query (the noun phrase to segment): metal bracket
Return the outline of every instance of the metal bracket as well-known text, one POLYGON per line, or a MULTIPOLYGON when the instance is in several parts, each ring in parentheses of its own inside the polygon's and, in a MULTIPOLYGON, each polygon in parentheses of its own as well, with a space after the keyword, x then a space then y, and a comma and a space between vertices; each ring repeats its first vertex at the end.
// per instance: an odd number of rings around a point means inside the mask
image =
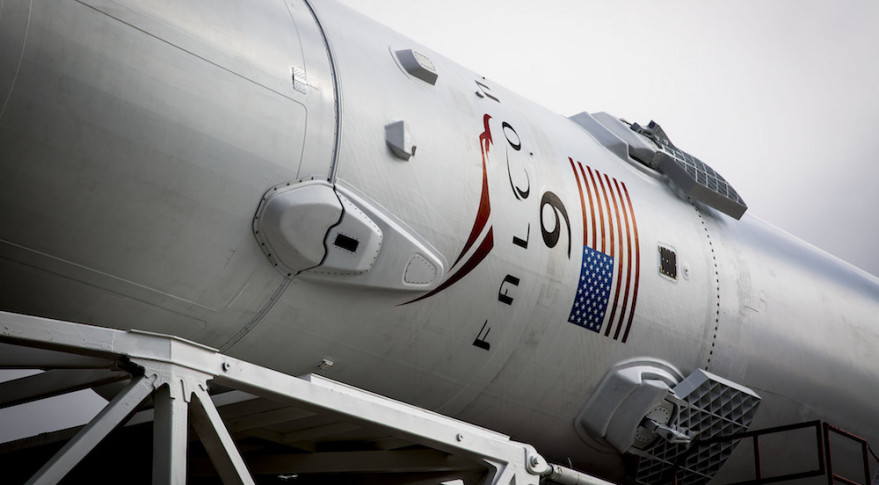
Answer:
POLYGON ((687 445, 691 443, 693 437, 678 429, 676 426, 657 422, 652 419, 645 418, 640 424, 650 431, 656 433, 661 438, 669 443, 687 445))

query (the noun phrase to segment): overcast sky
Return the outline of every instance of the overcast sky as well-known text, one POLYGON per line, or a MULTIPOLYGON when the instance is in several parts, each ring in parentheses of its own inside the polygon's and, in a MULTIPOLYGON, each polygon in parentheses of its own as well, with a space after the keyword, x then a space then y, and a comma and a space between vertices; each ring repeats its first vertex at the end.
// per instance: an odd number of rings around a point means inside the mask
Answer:
POLYGON ((756 216, 878 276, 879 252, 875 241, 879 233, 879 50, 879 1, 752 0, 619 1, 575 0, 342 0, 350 6, 500 84, 563 115, 604 111, 633 122, 659 121, 676 145, 705 161, 732 183, 756 216))

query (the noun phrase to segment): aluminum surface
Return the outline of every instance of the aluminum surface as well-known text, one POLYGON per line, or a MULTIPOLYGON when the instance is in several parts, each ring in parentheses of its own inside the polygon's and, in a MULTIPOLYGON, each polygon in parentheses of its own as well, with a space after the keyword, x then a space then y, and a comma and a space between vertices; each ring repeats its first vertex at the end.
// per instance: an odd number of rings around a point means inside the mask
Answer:
MULTIPOLYGON (((0 310, 106 326, 166 333, 218 348, 236 358, 295 375, 319 371, 332 379, 526 440, 543 454, 614 480, 626 474, 623 456, 602 440, 580 435, 573 424, 610 368, 633 359, 660 359, 682 376, 700 368, 757 391, 763 400, 752 427, 769 427, 820 418, 879 443, 879 370, 873 354, 879 338, 879 280, 791 237, 746 213, 739 222, 702 204, 683 200, 658 172, 623 161, 619 144, 608 147, 578 125, 331 1, 261 1, 254 4, 85 0, 56 2, 4 2, 14 14, 0 18, 0 147, 0 310), (407 252, 350 279, 287 276, 274 269, 253 234, 253 219, 267 189, 314 175, 332 179, 333 188, 379 216, 407 252), (385 126, 402 119, 418 148, 405 163, 388 147, 385 126), (435 86, 409 75, 394 53, 407 50, 427 56, 438 75, 435 86), (677 279, 661 274, 659 247, 675 248, 677 279), (575 316, 582 293, 603 305, 591 320, 575 316), (611 283, 580 283, 598 274, 582 265, 600 260, 611 283)), ((721 471, 720 480, 733 481, 747 462, 735 452, 721 471)))

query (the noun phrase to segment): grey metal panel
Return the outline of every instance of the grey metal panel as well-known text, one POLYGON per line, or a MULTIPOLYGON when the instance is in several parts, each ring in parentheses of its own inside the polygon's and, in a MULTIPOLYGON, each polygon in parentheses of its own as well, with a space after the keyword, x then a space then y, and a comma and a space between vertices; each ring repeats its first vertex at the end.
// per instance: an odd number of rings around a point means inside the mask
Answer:
POLYGON ((0 118, 3 115, 10 95, 15 84, 20 65, 29 25, 28 19, 31 8, 31 2, 27 0, 5 1, 0 7, 1 12, 0 17, 0 118))
POLYGON ((309 125, 299 168, 296 178, 301 179, 309 177, 325 177, 331 181, 335 180, 339 165, 339 146, 342 134, 341 121, 342 102, 338 68, 333 52, 333 47, 327 40, 325 31, 314 11, 314 5, 306 0, 296 0, 288 3, 287 7, 297 30, 296 34, 304 57, 304 70, 307 77, 307 88, 305 104, 309 117, 309 125))
MULTIPOLYGON (((2 94, 5 108, 0 117, 0 172, 0 253, 5 277, 36 283, 42 298, 29 285, 12 287, 0 294, 3 308, 46 314, 40 300, 51 299, 57 310, 81 321, 104 322, 137 306, 128 325, 141 328, 160 321, 158 328, 187 336, 204 335, 206 321, 221 323, 208 328, 207 341, 220 345, 232 330, 254 318, 283 278, 268 267, 247 229, 262 191, 278 182, 295 178, 304 154, 308 154, 313 171, 330 172, 335 128, 331 88, 328 101, 320 86, 330 86, 325 48, 304 56, 299 42, 317 27, 302 3, 289 9, 281 0, 245 6, 239 3, 170 2, 166 4, 98 1, 35 3, 29 19, 28 47, 17 70, 15 88, 2 94), (308 68, 309 95, 294 90, 291 68, 308 68)), ((11 48, 23 33, 17 28, 3 29, 4 48, 11 48)), ((3 56, 3 73, 10 68, 3 56)))
MULTIPOLYGON (((178 1, 141 2, 134 0, 76 0, 167 43, 285 97, 297 100, 304 98, 295 91, 291 78, 293 65, 301 69, 304 65, 304 56, 295 26, 284 2, 280 0, 253 2, 245 4, 231 0, 216 0, 208 7, 200 2, 187 0, 178 1)), ((193 81, 203 81, 196 77, 193 81)))

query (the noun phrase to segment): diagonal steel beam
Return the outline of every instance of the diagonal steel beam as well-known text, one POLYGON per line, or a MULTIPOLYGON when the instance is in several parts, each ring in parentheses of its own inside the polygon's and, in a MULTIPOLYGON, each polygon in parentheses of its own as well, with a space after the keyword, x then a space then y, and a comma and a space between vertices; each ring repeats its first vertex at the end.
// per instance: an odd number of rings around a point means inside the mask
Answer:
POLYGON ((63 369, 56 369, 13 380, 0 383, 0 408, 6 407, 93 387, 123 380, 130 377, 129 373, 104 370, 80 369, 73 370, 63 369))
POLYGON ((87 424, 84 428, 58 451, 55 456, 40 469, 26 484, 32 485, 53 484, 58 482, 100 442, 128 416, 153 390, 151 382, 145 377, 136 378, 87 424))
POLYGON ((111 359, 36 348, 20 346, 8 343, 0 343, 0 368, 7 369, 20 369, 29 368, 38 369, 53 368, 57 369, 68 368, 88 368, 92 369, 101 368, 109 368, 116 360, 111 359))
POLYGON ((193 399, 191 404, 191 421, 221 478, 224 484, 231 484, 252 485, 254 482, 236 446, 218 413, 216 408, 207 393, 200 387, 193 391, 193 399))

